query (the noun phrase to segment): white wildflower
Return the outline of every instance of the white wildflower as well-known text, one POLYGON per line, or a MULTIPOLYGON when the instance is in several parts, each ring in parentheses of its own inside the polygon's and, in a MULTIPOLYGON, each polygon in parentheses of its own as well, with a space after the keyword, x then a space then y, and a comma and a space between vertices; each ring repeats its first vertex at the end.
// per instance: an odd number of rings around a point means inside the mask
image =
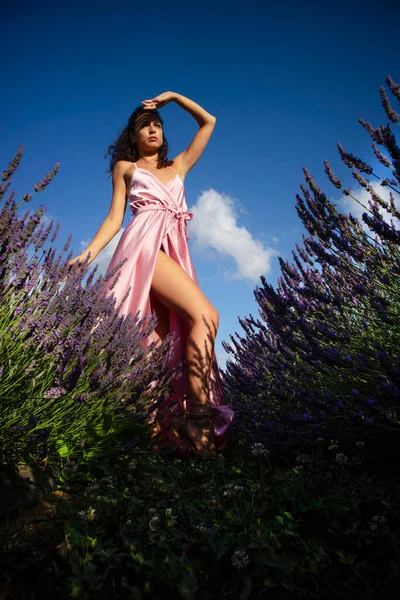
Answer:
POLYGON ((109 484, 113 483, 113 478, 110 476, 106 477, 104 477, 100 479, 100 483, 105 484, 109 484))
POLYGON ((89 521, 93 521, 95 517, 95 509, 93 507, 89 507, 87 514, 87 517, 89 521))
POLYGON ((378 524, 378 525, 382 525, 386 523, 386 520, 384 516, 380 515, 375 515, 372 519, 372 521, 378 524))
POLYGON ((171 508, 167 508, 165 511, 166 521, 167 526, 169 527, 173 527, 177 522, 177 517, 172 514, 172 510, 171 508))
POLYGON ((207 526, 203 525, 198 525, 197 528, 199 531, 205 535, 206 535, 208 529, 207 526))
POLYGON ((357 443, 356 441, 356 446, 359 448, 363 448, 365 445, 363 441, 358 441, 357 443))
POLYGON ((280 546, 279 538, 278 537, 275 533, 271 532, 270 531, 269 538, 270 542, 274 545, 276 546, 280 546))
POLYGON ((243 550, 236 550, 232 558, 232 564, 235 568, 240 569, 238 570, 243 569, 248 566, 249 562, 249 558, 245 551, 243 550))
POLYGON ((90 494, 96 493, 100 488, 101 487, 97 484, 93 484, 89 486, 87 490, 89 493, 90 494))
POLYGON ((226 497, 231 497, 239 494, 244 491, 245 487, 239 484, 229 483, 225 485, 225 489, 223 495, 226 497))
POLYGON ((106 504, 115 504, 115 502, 113 498, 109 495, 101 495, 103 496, 98 496, 97 499, 105 503, 106 504))
POLYGON ((372 524, 370 524, 370 530, 377 535, 387 533, 388 530, 386 526, 386 520, 384 516, 382 515, 375 515, 372 519, 372 524))
POLYGON ((252 446, 252 451, 251 451, 254 456, 267 456, 270 454, 269 450, 265 448, 263 444, 259 443, 254 443, 252 446))
POLYGON ((245 487, 239 484, 236 485, 234 485, 233 490, 238 493, 239 493, 243 492, 245 488, 243 488, 245 487))
POLYGON ((317 553, 316 551, 315 558, 317 563, 320 563, 328 559, 329 559, 328 555, 325 553, 322 547, 319 547, 317 553))
POLYGON ((296 463, 299 464, 308 464, 311 462, 311 458, 308 455, 304 454, 299 454, 296 458, 296 463))
POLYGON ((127 519, 126 524, 128 527, 131 527, 132 523, 131 519, 127 519))
POLYGON ((149 527, 151 531, 156 531, 159 524, 159 517, 155 515, 156 516, 153 516, 149 522, 149 527))
POLYGON ((95 510, 93 507, 89 507, 89 509, 87 510, 83 510, 78 512, 79 517, 86 521, 93 521, 95 517, 95 510))
POLYGON ((348 459, 348 458, 345 454, 341 453, 337 453, 339 454, 336 454, 336 461, 341 464, 343 464, 347 463, 348 459))

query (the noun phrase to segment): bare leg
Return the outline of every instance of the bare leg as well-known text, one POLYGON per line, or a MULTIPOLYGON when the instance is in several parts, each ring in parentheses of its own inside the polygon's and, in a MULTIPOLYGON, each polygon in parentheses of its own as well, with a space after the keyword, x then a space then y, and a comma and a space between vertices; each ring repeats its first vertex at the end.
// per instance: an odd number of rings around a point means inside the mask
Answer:
POLYGON ((190 331, 185 355, 188 367, 188 382, 195 404, 209 405, 209 392, 213 350, 219 322, 218 313, 197 285, 183 269, 171 258, 161 251, 158 255, 153 276, 151 292, 162 305, 161 310, 155 306, 156 315, 160 320, 158 335, 162 338, 168 330, 165 321, 167 313, 163 309, 172 310, 184 319, 189 325, 190 331))
POLYGON ((152 290, 150 292, 150 300, 151 310, 156 313, 157 320, 157 324, 154 330, 160 344, 169 332, 169 312, 167 307, 163 305, 152 290))

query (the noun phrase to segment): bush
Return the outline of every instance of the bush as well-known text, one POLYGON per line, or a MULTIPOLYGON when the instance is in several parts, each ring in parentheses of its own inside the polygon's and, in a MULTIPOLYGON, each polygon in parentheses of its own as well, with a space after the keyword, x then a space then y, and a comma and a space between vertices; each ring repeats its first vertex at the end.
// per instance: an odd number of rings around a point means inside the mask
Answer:
MULTIPOLYGON (((52 232, 53 222, 47 224, 43 218, 45 207, 41 206, 36 212, 19 215, 19 210, 34 194, 24 194, 23 202, 17 207, 13 192, 5 199, 12 176, 18 167, 22 156, 21 146, 14 159, 1 175, 0 199, 4 201, 0 216, 0 431, 1 461, 16 465, 21 460, 30 463, 45 459, 57 463, 60 457, 90 456, 95 460, 100 453, 117 453, 123 444, 132 444, 131 440, 148 431, 144 424, 151 408, 166 394, 174 375, 166 366, 172 341, 169 336, 159 348, 152 345, 146 350, 141 342, 155 327, 155 316, 144 327, 137 315, 120 316, 114 295, 105 299, 101 293, 104 282, 119 275, 118 269, 94 280, 97 267, 88 272, 87 261, 81 270, 77 263, 69 270, 68 263, 73 253, 65 257, 71 241, 71 235, 59 255, 54 247, 60 224, 52 232), (156 379, 159 385, 149 394, 143 394, 156 379), (50 235, 50 243, 45 247, 50 235)), ((36 193, 46 188, 58 171, 59 164, 34 188, 36 193)))
MULTIPOLYGON (((228 361, 223 380, 225 394, 236 413, 235 425, 237 434, 245 435, 254 441, 282 444, 305 443, 319 435, 335 436, 381 426, 399 431, 398 409, 400 389, 400 293, 398 284, 400 271, 400 212, 395 201, 395 194, 399 194, 400 174, 400 151, 390 124, 376 128, 359 119, 374 141, 373 148, 378 159, 390 172, 387 179, 381 180, 364 161, 346 152, 338 145, 341 158, 359 184, 369 193, 370 199, 362 218, 363 224, 351 215, 342 214, 320 189, 306 168, 304 172, 307 185, 300 185, 303 196, 297 195, 297 211, 309 235, 303 236, 304 246, 297 245, 293 264, 280 259, 281 273, 277 291, 261 276, 262 286, 256 288, 254 293, 260 308, 260 319, 250 318, 238 319, 245 333, 243 337, 236 333, 223 347, 234 358, 228 361), (387 202, 366 175, 380 179, 380 185, 390 190, 387 202), (388 157, 376 145, 385 147, 388 157)), ((399 116, 392 108, 383 86, 380 94, 386 114, 393 123, 399 123, 399 116)), ((352 196, 351 190, 345 190, 325 160, 325 170, 331 182, 346 195, 352 196)), ((389 76, 386 81, 395 97, 400 100, 400 87, 389 76)))

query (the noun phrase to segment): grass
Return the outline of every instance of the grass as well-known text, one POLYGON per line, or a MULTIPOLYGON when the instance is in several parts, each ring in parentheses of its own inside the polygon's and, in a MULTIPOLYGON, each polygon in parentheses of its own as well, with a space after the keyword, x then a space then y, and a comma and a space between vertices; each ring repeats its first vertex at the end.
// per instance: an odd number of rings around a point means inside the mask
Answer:
POLYGON ((59 487, 39 505, 2 527, 1 600, 66 598, 99 599, 203 599, 310 598, 355 599, 390 598, 400 582, 399 555, 400 474, 396 472, 378 472, 370 469, 361 443, 347 456, 329 440, 319 440, 309 454, 301 454, 249 449, 244 442, 234 444, 216 459, 205 461, 182 461, 166 456, 151 456, 140 445, 129 456, 107 457, 96 463, 65 461, 58 472, 59 487))

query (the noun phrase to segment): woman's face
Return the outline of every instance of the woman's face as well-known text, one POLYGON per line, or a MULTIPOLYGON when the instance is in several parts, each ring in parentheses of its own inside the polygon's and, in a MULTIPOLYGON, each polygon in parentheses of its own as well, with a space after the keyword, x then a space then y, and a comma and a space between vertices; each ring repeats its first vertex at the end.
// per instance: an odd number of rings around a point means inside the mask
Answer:
POLYGON ((163 132, 161 122, 155 113, 147 113, 140 115, 136 122, 135 131, 135 138, 138 149, 148 151, 152 149, 157 150, 163 145, 163 132))

